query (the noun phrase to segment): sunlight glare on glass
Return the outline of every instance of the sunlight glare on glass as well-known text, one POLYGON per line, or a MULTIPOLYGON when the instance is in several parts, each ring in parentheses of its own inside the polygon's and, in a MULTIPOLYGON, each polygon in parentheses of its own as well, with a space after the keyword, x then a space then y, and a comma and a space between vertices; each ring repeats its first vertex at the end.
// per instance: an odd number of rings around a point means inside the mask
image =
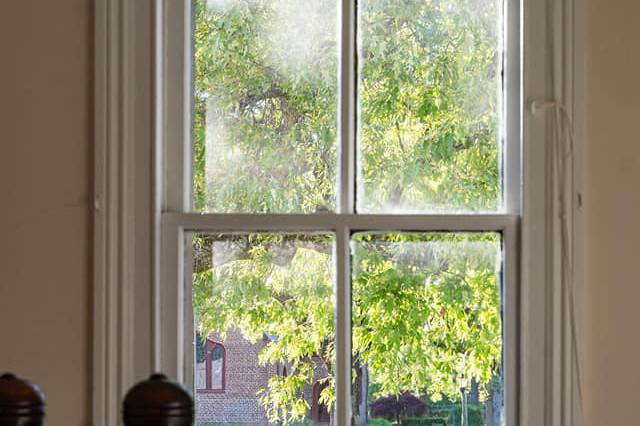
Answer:
POLYGON ((311 2, 304 0, 197 0, 196 5, 194 48, 194 142, 193 187, 194 209, 199 212, 218 213, 309 213, 334 210, 336 194, 337 62, 336 26, 337 0, 319 0, 311 2))
POLYGON ((357 208, 359 212, 388 213, 463 213, 500 211, 502 204, 502 137, 501 88, 502 18, 501 1, 497 0, 364 0, 359 3, 359 104, 357 208))

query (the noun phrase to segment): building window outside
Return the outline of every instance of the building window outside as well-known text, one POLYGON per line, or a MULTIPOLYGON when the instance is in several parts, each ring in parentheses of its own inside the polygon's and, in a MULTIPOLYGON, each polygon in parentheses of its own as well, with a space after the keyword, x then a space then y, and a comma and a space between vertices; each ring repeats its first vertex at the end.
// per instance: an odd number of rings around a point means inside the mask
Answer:
POLYGON ((313 387, 312 404, 311 410, 312 412, 312 420, 314 425, 326 425, 330 424, 330 416, 329 407, 321 401, 321 393, 327 386, 327 382, 316 382, 313 387))
POLYGON ((208 360, 208 365, 210 365, 210 374, 207 376, 210 377, 211 389, 216 390, 223 390, 224 358, 224 351, 221 345, 216 344, 213 348, 210 353, 210 360, 208 360))
POLYGON ((198 346, 197 351, 195 382, 195 387, 198 392, 223 392, 225 387, 225 370, 226 352, 224 346, 220 343, 207 339, 203 345, 201 339, 197 339, 198 346))

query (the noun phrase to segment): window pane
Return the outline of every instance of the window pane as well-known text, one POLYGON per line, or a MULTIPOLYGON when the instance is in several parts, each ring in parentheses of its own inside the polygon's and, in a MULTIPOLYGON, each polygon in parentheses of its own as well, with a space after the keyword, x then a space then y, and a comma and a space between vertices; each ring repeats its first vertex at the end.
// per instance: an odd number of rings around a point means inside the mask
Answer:
POLYGON ((502 35, 501 0, 365 0, 359 2, 359 56, 360 70, 359 93, 360 112, 357 208, 362 212, 461 212, 494 211, 500 208, 502 185, 500 143, 501 39, 502 35))
POLYGON ((335 359, 334 336, 334 305, 332 260, 333 236, 310 234, 291 235, 287 234, 198 234, 193 237, 193 309, 196 320, 195 383, 202 382, 199 343, 205 337, 222 345, 219 354, 212 350, 211 387, 222 391, 196 392, 197 425, 206 425, 215 423, 258 424, 280 423, 287 420, 323 422, 328 417, 335 397, 333 372, 335 359))
POLYGON ((196 359, 195 370, 195 379, 194 381, 196 390, 201 390, 206 389, 207 385, 206 384, 206 358, 196 359))
MULTIPOLYGON (((503 402, 501 285, 500 281, 501 255, 501 237, 494 233, 423 233, 377 234, 359 233, 352 239, 353 269, 352 346, 353 350, 353 398, 357 424, 363 424, 363 416, 395 422, 407 417, 447 418, 450 425, 460 425, 462 412, 466 414, 470 424, 494 426, 502 425, 503 402)), ((438 424, 435 418, 419 424, 438 424)))
POLYGON ((218 390, 223 388, 223 352, 221 346, 217 346, 213 348, 211 360, 212 366, 211 365, 212 375, 212 389, 218 390))
POLYGON ((194 37, 195 59, 194 116, 194 209, 201 212, 275 213, 308 213, 335 209, 337 90, 336 0, 197 0, 194 37))

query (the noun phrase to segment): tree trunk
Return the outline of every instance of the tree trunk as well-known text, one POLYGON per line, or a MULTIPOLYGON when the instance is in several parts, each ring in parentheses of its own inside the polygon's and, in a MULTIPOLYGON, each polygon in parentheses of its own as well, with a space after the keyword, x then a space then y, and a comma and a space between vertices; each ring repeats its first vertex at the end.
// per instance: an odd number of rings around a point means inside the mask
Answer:
POLYGON ((368 370, 366 365, 362 365, 360 369, 360 393, 359 416, 359 426, 366 426, 368 422, 368 393, 369 377, 368 370))
POLYGON ((493 425, 496 426, 502 426, 503 402, 503 391, 502 376, 497 376, 493 378, 492 388, 492 392, 491 405, 492 403, 493 425))
POLYGON ((358 357, 354 357, 353 368, 357 375, 353 381, 354 385, 353 392, 354 397, 352 401, 352 408, 356 422, 355 423, 356 426, 365 426, 368 422, 368 392, 369 378, 366 366, 361 365, 358 357))
POLYGON ((468 403, 472 405, 479 406, 479 389, 477 381, 473 378, 471 381, 471 387, 470 391, 468 395, 468 403))

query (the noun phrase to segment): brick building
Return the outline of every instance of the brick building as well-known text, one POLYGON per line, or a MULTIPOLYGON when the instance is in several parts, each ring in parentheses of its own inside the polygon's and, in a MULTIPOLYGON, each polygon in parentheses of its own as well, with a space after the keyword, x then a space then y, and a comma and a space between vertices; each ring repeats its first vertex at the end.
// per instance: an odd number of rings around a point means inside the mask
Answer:
MULTIPOLYGON (((196 422, 198 426, 228 424, 257 426, 269 424, 257 394, 259 390, 267 388, 270 377, 286 375, 287 365, 259 365, 258 356, 261 349, 275 337, 264 335, 262 340, 254 344, 245 339, 239 330, 234 329, 228 331, 226 339, 222 340, 217 335, 211 334, 207 340, 197 337, 195 378, 196 398, 196 422)), ((311 408, 308 417, 315 424, 321 425, 330 423, 327 409, 317 401, 321 390, 320 384, 316 382, 313 386, 307 386, 304 391, 305 399, 311 408)), ((317 366, 316 374, 318 378, 326 376, 326 369, 317 366)))

